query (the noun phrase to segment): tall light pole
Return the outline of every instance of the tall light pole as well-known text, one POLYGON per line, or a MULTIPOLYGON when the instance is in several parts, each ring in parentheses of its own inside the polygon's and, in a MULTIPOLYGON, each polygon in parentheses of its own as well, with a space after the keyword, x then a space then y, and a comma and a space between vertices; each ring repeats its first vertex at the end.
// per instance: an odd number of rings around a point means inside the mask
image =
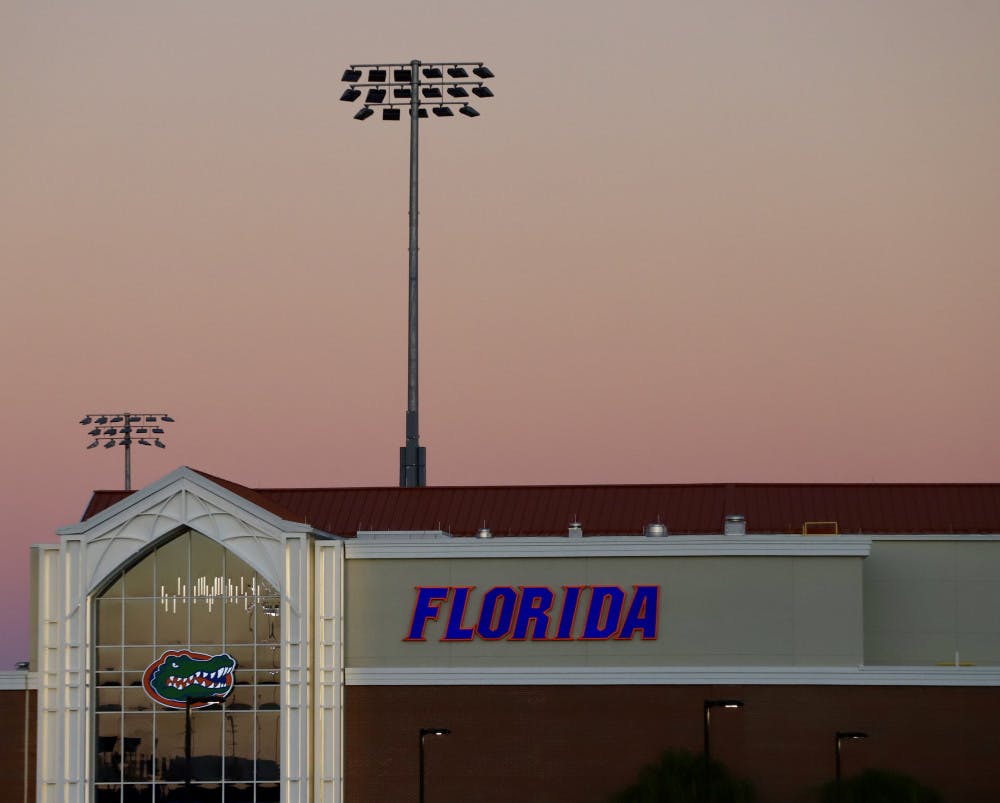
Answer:
POLYGON ((419 803, 424 803, 425 799, 424 790, 424 742, 427 735, 440 736, 450 735, 451 731, 446 728, 420 728, 419 733, 419 803))
POLYGON ((855 740, 868 738, 867 732, 853 731, 838 731, 835 735, 835 775, 836 797, 838 802, 842 800, 841 777, 841 748, 843 740, 855 740))
POLYGON ((741 708, 745 705, 741 699, 706 699, 704 703, 703 733, 705 765, 704 802, 708 803, 711 799, 711 747, 710 736, 711 712, 712 708, 735 709, 741 708))
POLYGON ((364 106, 354 116, 363 121, 374 115, 374 108, 382 108, 382 120, 399 121, 402 107, 409 107, 410 123, 409 195, 409 255, 407 408, 405 422, 405 445, 400 448, 400 487, 422 487, 426 485, 426 450, 419 443, 418 368, 418 164, 419 120, 428 117, 428 105, 436 117, 454 117, 453 106, 458 106, 460 114, 472 118, 480 115, 468 102, 470 93, 481 99, 494 96, 484 81, 495 76, 482 62, 426 62, 412 60, 406 63, 353 64, 345 70, 342 80, 350 85, 339 99, 352 103, 365 94, 364 106))
POLYGON ((85 426, 94 425, 87 433, 94 439, 86 448, 92 449, 103 443, 105 449, 110 449, 117 445, 124 447, 124 490, 131 490, 131 447, 134 442, 144 446, 154 446, 158 448, 167 448, 159 436, 164 434, 163 423, 173 423, 174 419, 165 413, 132 413, 127 411, 120 413, 88 413, 79 423, 85 426), (141 436, 133 439, 133 434, 141 436), (148 436, 154 436, 151 441, 148 436))

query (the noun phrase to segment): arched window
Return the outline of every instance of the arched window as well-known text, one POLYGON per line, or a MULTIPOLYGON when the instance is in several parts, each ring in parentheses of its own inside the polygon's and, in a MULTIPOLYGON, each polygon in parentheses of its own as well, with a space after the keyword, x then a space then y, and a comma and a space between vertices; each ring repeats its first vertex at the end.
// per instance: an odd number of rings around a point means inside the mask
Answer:
POLYGON ((185 786, 189 785, 193 800, 225 803, 279 801, 280 709, 280 597, 248 564, 212 540, 189 530, 153 548, 129 568, 117 574, 95 601, 94 707, 94 774, 96 803, 163 803, 187 800, 185 786), (155 673, 152 668, 166 653, 177 669, 155 673), (146 689, 162 690, 164 703, 146 689))

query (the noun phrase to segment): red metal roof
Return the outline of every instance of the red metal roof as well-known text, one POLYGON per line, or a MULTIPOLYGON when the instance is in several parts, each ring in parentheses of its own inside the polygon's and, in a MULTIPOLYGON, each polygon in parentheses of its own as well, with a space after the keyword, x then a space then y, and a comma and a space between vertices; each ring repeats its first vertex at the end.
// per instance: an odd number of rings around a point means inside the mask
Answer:
MULTIPOLYGON (((647 523, 662 521, 673 534, 720 533, 726 514, 744 514, 748 533, 800 533, 805 522, 836 522, 840 533, 1000 533, 1000 484, 738 484, 429 487, 265 489, 252 490, 226 480, 204 476, 287 520, 304 522, 321 531, 349 536, 360 530, 443 530, 456 535, 471 535, 485 525, 496 535, 564 535, 571 521, 581 522, 585 535, 639 534, 647 523)), ((129 495, 125 491, 95 491, 84 515, 85 520, 129 495)))

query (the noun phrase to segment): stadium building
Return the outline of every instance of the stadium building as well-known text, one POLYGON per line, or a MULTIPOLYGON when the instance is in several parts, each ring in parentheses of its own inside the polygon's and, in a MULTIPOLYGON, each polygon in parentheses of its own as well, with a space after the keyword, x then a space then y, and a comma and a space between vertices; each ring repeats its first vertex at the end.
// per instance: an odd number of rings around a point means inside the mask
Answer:
POLYGON ((869 767, 910 774, 957 803, 1000 800, 1000 583, 1000 485, 704 485, 251 489, 183 467, 140 491, 96 491, 80 523, 59 529, 58 542, 33 548, 35 638, 29 668, 0 674, 0 708, 5 718, 3 778, 13 801, 70 802, 253 801, 380 803, 425 799, 435 803, 605 801, 667 749, 701 750, 710 738, 711 756, 754 783, 761 801, 802 801, 834 776, 838 733, 868 734, 838 745, 845 776, 869 767))

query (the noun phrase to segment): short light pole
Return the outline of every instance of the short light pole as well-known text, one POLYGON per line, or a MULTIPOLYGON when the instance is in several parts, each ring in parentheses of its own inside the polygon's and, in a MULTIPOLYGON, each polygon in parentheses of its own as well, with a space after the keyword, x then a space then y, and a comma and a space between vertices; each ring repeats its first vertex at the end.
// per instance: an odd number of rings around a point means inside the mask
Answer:
POLYGON ((446 728, 420 728, 419 733, 419 803, 424 803, 425 799, 424 788, 425 769, 424 771, 425 762, 424 759, 425 755, 424 744, 425 738, 430 735, 437 736, 446 736, 452 732, 446 728))
POLYGON ((409 214, 408 379, 405 446, 400 447, 400 487, 422 487, 426 485, 426 449, 419 444, 418 368, 418 163, 419 119, 428 117, 428 106, 436 117, 455 117, 452 107, 457 106, 460 114, 473 119, 480 114, 469 102, 470 93, 478 98, 494 97, 485 81, 495 76, 482 62, 425 62, 413 60, 404 63, 353 64, 345 70, 342 80, 350 85, 339 99, 352 103, 365 95, 363 107, 354 115, 355 119, 363 121, 374 115, 376 107, 382 110, 382 120, 400 121, 402 108, 408 108, 410 117, 409 160, 409 214))
POLYGON ((162 423, 173 423, 174 419, 165 413, 88 413, 79 423, 85 426, 94 426, 87 433, 94 439, 86 448, 92 450, 103 443, 104 448, 110 449, 117 445, 124 447, 124 490, 131 490, 131 447, 134 442, 144 446, 154 446, 158 448, 167 448, 159 436, 165 433, 162 423), (140 437, 133 439, 133 434, 140 437))
POLYGON ((705 765, 704 802, 708 803, 711 799, 711 742, 710 738, 711 712, 712 708, 737 709, 744 707, 744 701, 737 699, 709 699, 704 701, 704 723, 703 732, 705 765))
POLYGON ((868 738, 867 732, 853 731, 838 731, 835 735, 835 775, 836 797, 838 803, 842 800, 841 769, 841 749, 843 740, 851 740, 864 739, 868 738))

